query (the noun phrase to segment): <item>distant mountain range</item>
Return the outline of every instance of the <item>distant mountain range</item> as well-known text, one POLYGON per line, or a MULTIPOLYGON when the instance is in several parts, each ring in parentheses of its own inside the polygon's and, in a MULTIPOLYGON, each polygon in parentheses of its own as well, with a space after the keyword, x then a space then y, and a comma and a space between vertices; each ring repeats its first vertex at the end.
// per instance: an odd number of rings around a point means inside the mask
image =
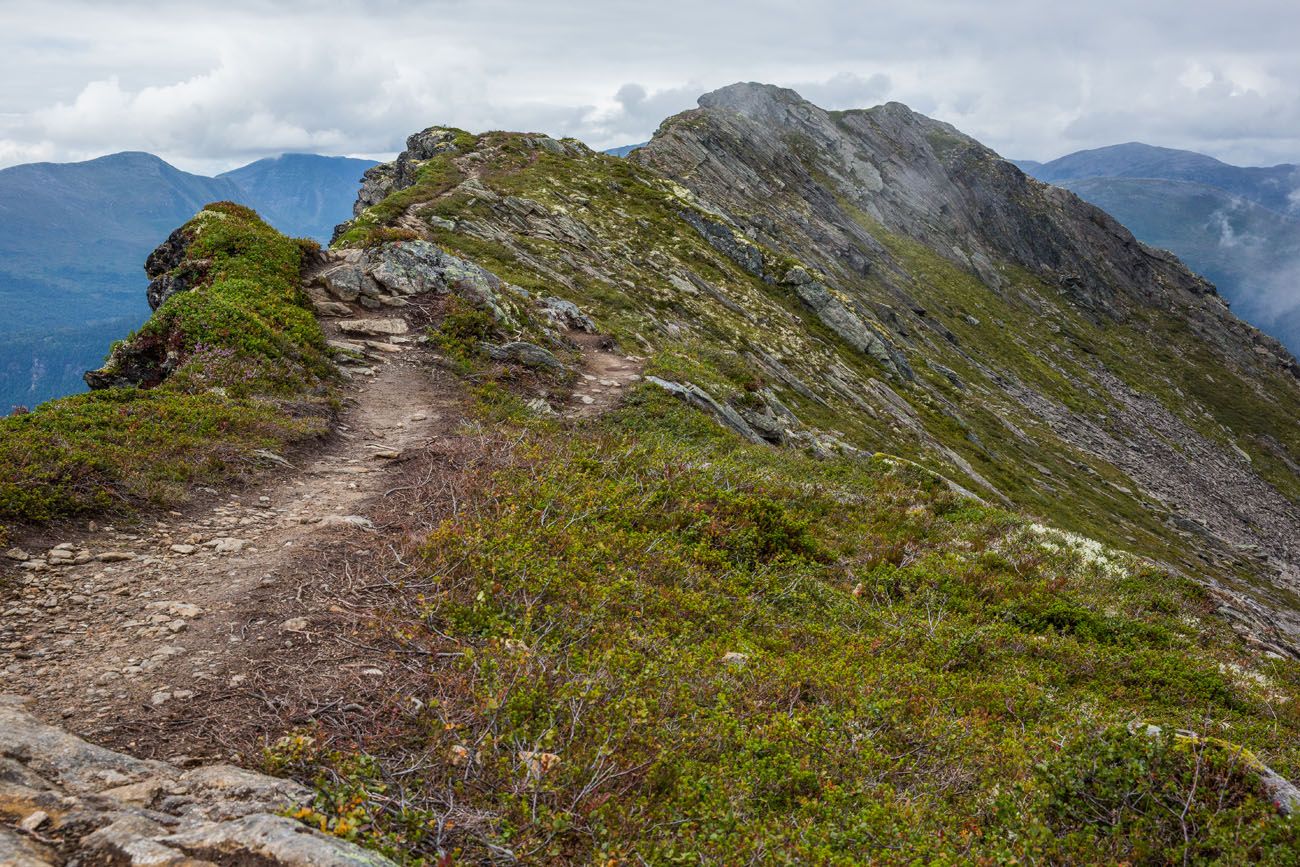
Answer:
POLYGON ((626 157, 631 153, 645 146, 648 142, 626 145, 608 149, 602 152, 612 156, 621 157, 626 157))
POLYGON ((1300 353, 1300 166, 1287 164, 1270 167, 1237 167, 1195 152, 1131 143, 1071 154, 1049 162, 1017 161, 1022 170, 1039 179, 1068 189, 1112 214, 1145 243, 1173 251, 1191 267, 1213 281, 1238 315, 1282 341, 1294 352, 1300 353))
MULTIPOLYGON (((23 165, 0 170, 0 305, 0 412, 82 389, 81 372, 100 363, 109 343, 145 320, 143 259, 170 231, 210 200, 231 199, 251 206, 284 233, 327 241, 335 224, 349 217, 361 174, 372 161, 301 154, 264 159, 212 178, 186 173, 147 153, 126 152, 80 163, 23 165)), ((1114 215, 1146 243, 1171 250, 1216 284, 1238 314, 1300 352, 1300 166, 1236 167, 1198 153, 1133 143, 1074 153, 1046 163, 1017 161, 1028 174, 1069 189, 1114 215)), ((624 157, 644 144, 632 144, 605 152, 624 157)))
POLYGON ((78 163, 21 165, 0 170, 0 306, 0 415, 14 405, 30 405, 83 389, 82 372, 101 363, 110 343, 145 321, 149 312, 145 299, 143 261, 154 247, 207 202, 230 199, 253 207, 283 233, 327 241, 335 224, 349 217, 361 174, 373 161, 302 154, 263 159, 213 178, 183 172, 150 153, 126 152, 78 163))
POLYGON ((281 156, 263 159, 220 175, 214 180, 231 182, 239 191, 237 200, 254 208, 265 219, 283 233, 301 237, 311 237, 327 245, 336 225, 351 217, 362 173, 376 163, 370 160, 302 154, 286 154, 281 156))

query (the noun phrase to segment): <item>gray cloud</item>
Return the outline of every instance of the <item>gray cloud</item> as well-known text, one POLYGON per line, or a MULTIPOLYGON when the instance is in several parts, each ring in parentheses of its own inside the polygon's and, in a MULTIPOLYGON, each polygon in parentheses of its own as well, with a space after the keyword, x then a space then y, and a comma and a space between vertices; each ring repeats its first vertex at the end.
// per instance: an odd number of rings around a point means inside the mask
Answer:
POLYGON ((1231 5, 1200 0, 1058 4, 1013 0, 979 3, 924 0, 887 6, 840 0, 807 0, 799 4, 754 0, 744 6, 690 2, 447 0, 441 2, 252 0, 181 4, 53 0, 40 5, 0 1, 0 165, 39 159, 77 159, 121 149, 151 150, 187 168, 213 170, 286 149, 376 155, 392 153, 409 132, 436 122, 476 129, 511 128, 578 136, 597 148, 646 139, 664 117, 692 106, 698 93, 738 80, 764 80, 793 87, 827 108, 850 108, 895 98, 957 125, 1009 156, 1047 158, 1075 149, 1134 139, 1197 149, 1245 164, 1300 161, 1300 60, 1291 43, 1300 21, 1300 7, 1280 0, 1245 0, 1231 5))

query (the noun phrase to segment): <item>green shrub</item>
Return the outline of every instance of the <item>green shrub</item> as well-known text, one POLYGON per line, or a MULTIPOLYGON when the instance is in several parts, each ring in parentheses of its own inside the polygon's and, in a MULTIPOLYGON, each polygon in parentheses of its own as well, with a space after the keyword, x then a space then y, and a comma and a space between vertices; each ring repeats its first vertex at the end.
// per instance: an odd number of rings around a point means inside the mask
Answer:
MULTIPOLYGON (((486 478, 425 541, 420 595, 404 600, 373 640, 428 661, 427 673, 392 697, 394 720, 360 738, 354 756, 317 757, 302 773, 325 773, 321 796, 380 782, 403 787, 403 809, 368 811, 374 822, 360 839, 415 863, 449 853, 472 862, 506 848, 529 863, 1010 863, 1111 863, 1138 853, 1153 863, 1179 859, 1182 825, 1155 811, 1153 798, 1184 793, 1197 768, 1179 748, 1145 758, 1163 745, 1124 734, 1095 747, 1093 730, 1140 716, 1174 729, 1212 719, 1283 767, 1298 766, 1296 709, 1231 681, 1218 667, 1238 646, 1229 631, 1195 619, 1201 591, 1137 561, 1105 571, 1043 541, 1013 515, 959 498, 928 474, 885 461, 824 461, 737 441, 701 415, 646 385, 596 427, 578 430, 531 422, 511 433, 512 459, 486 478), (452 806, 491 819, 435 838, 410 830, 452 806), (1111 805, 1112 832, 1088 820, 1087 799, 1111 805), (1125 798, 1131 785, 1146 786, 1136 813, 1125 798), (355 756, 376 758, 363 776, 348 767, 355 756), (524 756, 553 755, 542 774, 524 756), (423 760, 418 782, 402 771, 423 760)), ((1291 823, 1276 818, 1248 773, 1207 752, 1200 771, 1209 785, 1194 802, 1187 850, 1197 856, 1236 852, 1260 861, 1289 855, 1291 823)), ((1296 664, 1278 660, 1270 689, 1295 693, 1296 664)))
POLYGON ((1257 760, 1244 750, 1214 739, 1132 733, 1119 726, 1077 739, 1035 770, 1034 805, 1030 827, 1021 830, 1028 843, 1024 855, 1054 863, 1128 863, 1136 865, 1188 864, 1300 863, 1300 824, 1280 816, 1261 785, 1257 760))
POLYGON ((442 320, 430 335, 432 342, 462 373, 469 372, 476 363, 483 360, 484 354, 480 344, 491 339, 496 334, 496 321, 490 312, 475 307, 460 297, 453 295, 448 297, 442 320))
POLYGON ((112 388, 51 401, 24 415, 0 420, 0 520, 30 522, 90 511, 172 503, 182 498, 190 485, 244 476, 254 470, 256 449, 276 449, 324 433, 330 411, 330 385, 333 375, 322 333, 300 285, 301 262, 313 244, 284 237, 261 221, 251 209, 227 201, 210 204, 185 226, 192 242, 178 270, 201 276, 197 284, 168 298, 137 333, 114 346, 109 365, 128 359, 144 368, 153 365, 163 382, 154 389, 112 388))

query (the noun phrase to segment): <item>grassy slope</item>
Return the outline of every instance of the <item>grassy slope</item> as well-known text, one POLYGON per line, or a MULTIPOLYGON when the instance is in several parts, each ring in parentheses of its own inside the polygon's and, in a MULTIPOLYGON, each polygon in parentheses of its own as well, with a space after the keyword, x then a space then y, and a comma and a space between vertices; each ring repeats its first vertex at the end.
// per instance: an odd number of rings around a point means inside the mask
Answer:
MULTIPOLYGON (((889 458, 826 460, 742 443, 646 384, 615 414, 579 432, 514 415, 522 445, 512 466, 480 481, 474 501, 427 539, 421 571, 433 591, 402 599, 373 639, 432 661, 412 693, 392 694, 383 732, 307 730, 277 747, 272 764, 321 775, 319 805, 302 818, 414 862, 484 861, 507 850, 528 863, 1007 862, 1281 862, 1298 857, 1295 826, 1263 802, 1248 754, 1220 742, 1128 734, 1135 720, 1220 735, 1293 777, 1300 772, 1300 664, 1261 657, 1239 643, 1198 587, 1140 560, 1038 527, 1019 515, 956 497, 929 473, 889 458)), ((494 150, 482 182, 501 195, 521 195, 579 219, 602 240, 579 250, 515 225, 505 242, 474 237, 472 223, 495 220, 485 198, 450 192, 461 176, 448 155, 429 162, 420 183, 364 215, 344 242, 365 244, 404 211, 463 222, 454 231, 431 219, 430 236, 524 287, 577 300, 624 343, 652 353, 648 373, 700 383, 722 399, 764 380, 748 353, 762 348, 818 390, 815 399, 779 389, 801 417, 864 447, 927 457, 913 436, 824 386, 817 373, 837 366, 849 377, 883 377, 870 360, 846 351, 783 290, 753 279, 713 252, 680 218, 681 193, 627 162, 593 156, 576 159, 529 148, 523 138, 491 133, 476 144, 494 150), (673 288, 666 272, 687 266, 750 312, 673 288), (584 261, 616 276, 595 277, 584 261)), ((1021 503, 1149 554, 1176 558, 1178 541, 1133 501, 1096 480, 1126 481, 1106 466, 1084 473, 1046 425, 952 387, 916 404, 919 418, 1021 503), (1053 491, 1026 483, 1025 459, 1053 469, 1053 491), (1032 432, 1033 445, 1010 438, 999 414, 1032 432)), ((884 236, 934 310, 995 322, 1010 337, 982 361, 937 347, 934 355, 973 383, 1002 369, 1068 401, 1096 401, 1087 365, 1025 340, 1048 317, 1075 342, 1122 347, 1140 334, 1087 324, 1027 276, 1018 282, 1048 307, 1033 316, 924 251, 884 236)), ((498 391, 487 417, 507 420, 519 404, 498 391)), ((962 345, 981 345, 976 324, 952 325, 962 345)))
POLYGON ((175 502, 191 484, 229 479, 253 467, 255 449, 274 449, 324 432, 328 409, 328 368, 321 331, 300 290, 299 273, 304 246, 269 229, 250 209, 220 202, 207 207, 185 226, 194 234, 187 261, 211 260, 201 285, 172 297, 118 351, 137 351, 161 361, 168 351, 175 353, 177 369, 155 389, 113 388, 48 402, 30 413, 0 420, 0 522, 32 522, 96 510, 175 502))
POLYGON ((384 730, 352 742, 352 752, 315 752, 310 729, 275 750, 276 763, 309 775, 324 767, 317 809, 303 818, 411 861, 458 849, 468 863, 485 857, 491 843, 529 863, 792 863, 984 859, 997 864, 1014 855, 1103 861, 1138 852, 1137 863, 1178 861, 1184 846, 1178 815, 1187 799, 1192 859, 1231 853, 1230 861, 1295 858, 1295 828, 1264 802, 1243 753, 1130 735, 1122 727, 1136 720, 1221 735, 1292 775, 1300 770, 1299 664, 1247 655, 1197 586, 955 495, 928 473, 887 459, 830 462, 740 442, 647 385, 620 412, 581 434, 526 422, 515 464, 485 480, 459 520, 445 522, 425 541, 421 581, 434 588, 380 619, 376 640, 430 660, 428 674, 410 692, 392 696, 384 730), (463 812, 439 831, 453 803, 463 812), (393 773, 418 763, 418 777, 393 773))

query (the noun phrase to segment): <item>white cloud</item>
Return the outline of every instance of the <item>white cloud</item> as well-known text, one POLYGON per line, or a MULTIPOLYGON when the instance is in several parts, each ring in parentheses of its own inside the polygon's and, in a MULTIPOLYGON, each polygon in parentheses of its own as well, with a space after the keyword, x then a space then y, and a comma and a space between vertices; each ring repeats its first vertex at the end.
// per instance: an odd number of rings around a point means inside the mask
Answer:
POLYGON ((476 129, 515 128, 578 136, 598 148, 646 139, 664 117, 691 106, 701 92, 739 80, 769 81, 793 87, 827 108, 849 108, 895 98, 957 125, 1009 156, 1049 158, 1071 150, 1134 139, 1201 150, 1239 162, 1300 161, 1300 106, 1296 94, 1300 60, 1291 47, 1300 9, 1268 0, 1224 4, 1201 0, 1054 4, 1017 0, 972 4, 927 0, 887 6, 840 0, 804 0, 797 9, 777 0, 753 0, 744 7, 693 2, 446 0, 440 2, 252 0, 164 5, 136 0, 110 4, 55 0, 40 5, 0 0, 0 165, 35 159, 75 159, 123 149, 151 150, 185 167, 223 167, 286 149, 359 154, 390 154, 410 132, 436 122, 476 129))

